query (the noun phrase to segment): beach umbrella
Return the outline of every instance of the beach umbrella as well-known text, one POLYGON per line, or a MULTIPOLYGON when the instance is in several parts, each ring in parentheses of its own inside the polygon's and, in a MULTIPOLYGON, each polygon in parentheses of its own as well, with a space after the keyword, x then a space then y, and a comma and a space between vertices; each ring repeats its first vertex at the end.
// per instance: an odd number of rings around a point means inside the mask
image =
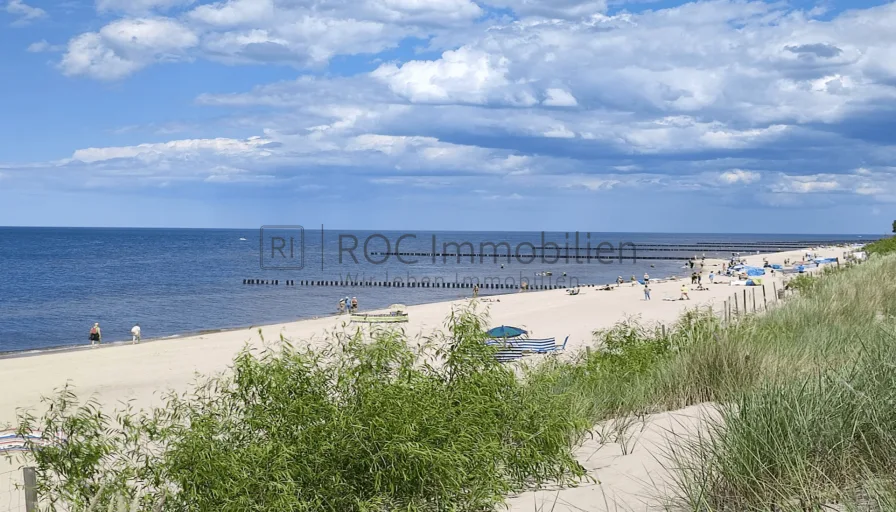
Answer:
POLYGON ((529 333, 527 331, 516 327, 502 325, 502 326, 490 329, 487 333, 490 338, 511 338, 518 337, 529 333))

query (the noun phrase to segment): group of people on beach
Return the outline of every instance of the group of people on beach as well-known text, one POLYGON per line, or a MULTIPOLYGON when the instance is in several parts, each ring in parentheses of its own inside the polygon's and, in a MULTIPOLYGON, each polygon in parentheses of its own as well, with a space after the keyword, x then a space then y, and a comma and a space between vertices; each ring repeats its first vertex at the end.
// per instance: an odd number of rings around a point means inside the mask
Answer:
MULTIPOLYGON (((90 345, 95 346, 102 343, 102 331, 99 323, 96 322, 89 332, 90 345)), ((142 337, 142 332, 139 323, 137 323, 131 328, 132 342, 135 344, 140 342, 142 337)))
POLYGON ((338 307, 338 313, 345 313, 347 309, 352 312, 357 311, 358 307, 358 301, 356 297, 350 298, 346 297, 339 300, 338 307))

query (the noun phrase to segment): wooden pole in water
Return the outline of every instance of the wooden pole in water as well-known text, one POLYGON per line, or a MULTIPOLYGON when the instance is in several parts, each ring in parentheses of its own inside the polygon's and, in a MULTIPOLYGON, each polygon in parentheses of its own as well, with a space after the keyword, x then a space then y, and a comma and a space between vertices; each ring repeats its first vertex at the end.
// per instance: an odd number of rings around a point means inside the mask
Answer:
POLYGON ((764 309, 767 310, 767 303, 766 292, 766 288, 765 284, 762 285, 763 295, 763 301, 764 309))

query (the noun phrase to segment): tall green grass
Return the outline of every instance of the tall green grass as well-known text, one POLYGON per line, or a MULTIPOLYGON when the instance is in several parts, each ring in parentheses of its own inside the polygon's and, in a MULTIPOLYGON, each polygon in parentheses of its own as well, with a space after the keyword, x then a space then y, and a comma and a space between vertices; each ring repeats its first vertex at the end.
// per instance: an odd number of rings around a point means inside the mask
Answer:
POLYGON ((896 309, 896 256, 887 256, 813 282, 811 291, 731 332, 732 340, 762 360, 762 376, 755 386, 746 386, 721 405, 721 420, 711 425, 710 432, 675 452, 683 504, 693 510, 893 510, 896 482, 896 325, 893 321, 896 309))

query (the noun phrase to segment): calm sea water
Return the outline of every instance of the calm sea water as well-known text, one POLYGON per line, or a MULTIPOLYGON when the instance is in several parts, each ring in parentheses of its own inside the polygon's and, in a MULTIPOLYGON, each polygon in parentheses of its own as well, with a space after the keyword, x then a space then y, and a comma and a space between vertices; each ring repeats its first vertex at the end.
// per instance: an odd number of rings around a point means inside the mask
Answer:
MULTIPOLYGON (((566 271, 568 280, 582 283, 605 283, 649 272, 654 278, 681 272, 683 261, 695 251, 637 252, 638 256, 677 256, 680 260, 614 260, 611 264, 570 259, 550 263, 552 256, 525 264, 526 256, 548 242, 575 247, 575 233, 493 233, 455 232, 417 233, 326 232, 305 230, 303 242, 297 231, 268 229, 264 236, 257 230, 116 229, 75 228, 0 228, 0 352, 26 350, 87 343, 88 332, 94 321, 102 324, 104 341, 126 340, 134 323, 140 322, 145 338, 170 336, 202 330, 274 323, 334 313, 339 297, 357 297, 362 309, 382 308, 394 303, 412 304, 459 298, 470 290, 446 288, 318 287, 284 286, 284 280, 347 280, 347 276, 377 281, 439 279, 449 282, 470 278, 500 278, 510 283, 525 278, 533 281, 536 272, 552 270, 554 283, 566 271), (469 242, 478 250, 481 243, 507 242, 524 257, 470 262, 424 256, 404 256, 405 264, 393 256, 378 264, 367 261, 362 254, 366 240, 368 253, 390 250, 402 235, 401 252, 431 252, 435 235, 437 252, 448 242, 469 242), (243 285, 243 279, 281 280, 279 286, 243 285), (353 246, 353 237, 357 238, 356 264, 344 249, 353 246)), ((870 238, 851 235, 748 235, 593 233, 580 235, 579 246, 605 244, 602 255, 616 255, 621 244, 671 244, 848 239, 860 241, 870 238)), ((707 257, 731 252, 704 251, 707 257)), ((482 294, 499 292, 485 289, 482 294)))

